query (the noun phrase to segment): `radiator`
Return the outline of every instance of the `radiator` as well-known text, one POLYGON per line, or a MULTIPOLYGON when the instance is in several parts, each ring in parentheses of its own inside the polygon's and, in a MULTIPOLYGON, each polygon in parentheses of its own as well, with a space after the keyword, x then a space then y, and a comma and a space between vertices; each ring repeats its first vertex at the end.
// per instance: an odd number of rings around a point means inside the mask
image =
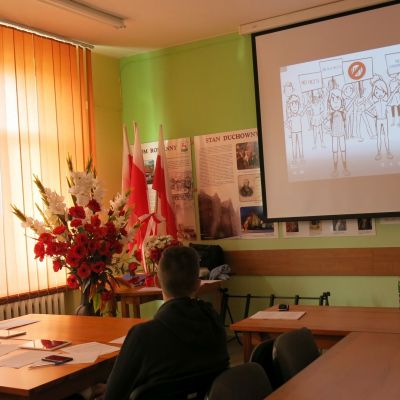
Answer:
POLYGON ((3 320, 28 314, 65 314, 64 293, 65 292, 55 293, 56 294, 47 295, 29 299, 17 301, 1 305, 0 306, 0 320, 3 320))

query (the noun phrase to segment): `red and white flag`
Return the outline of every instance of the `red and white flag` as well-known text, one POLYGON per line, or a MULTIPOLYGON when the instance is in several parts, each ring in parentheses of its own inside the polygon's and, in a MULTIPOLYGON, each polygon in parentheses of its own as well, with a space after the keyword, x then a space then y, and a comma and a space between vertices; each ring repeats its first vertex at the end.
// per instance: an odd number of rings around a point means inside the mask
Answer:
POLYGON ((177 238, 177 230, 172 198, 171 194, 169 178, 163 136, 162 124, 160 127, 158 149, 158 150, 152 188, 157 191, 157 195, 156 204, 154 212, 165 219, 156 226, 156 231, 157 235, 163 235, 167 234, 177 238))
MULTIPOLYGON (((131 191, 129 201, 132 209, 130 219, 132 225, 136 223, 138 219, 150 213, 149 212, 148 193, 144 165, 143 157, 137 124, 134 122, 134 143, 132 153, 132 164, 130 176, 130 185, 131 191)), ((145 236, 147 223, 142 223, 142 224, 135 237, 137 246, 140 249, 145 236)))

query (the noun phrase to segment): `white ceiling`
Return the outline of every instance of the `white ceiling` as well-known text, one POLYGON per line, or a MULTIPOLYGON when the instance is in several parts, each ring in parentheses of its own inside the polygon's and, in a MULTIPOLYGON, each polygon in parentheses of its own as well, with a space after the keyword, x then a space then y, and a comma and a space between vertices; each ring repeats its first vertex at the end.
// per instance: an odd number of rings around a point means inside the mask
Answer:
POLYGON ((199 40, 218 36, 238 31, 239 25, 315 7, 315 6, 333 3, 371 3, 370 0, 209 0, 75 0, 126 19, 126 28, 118 30, 108 25, 37 0, 0 0, 0 20, 6 20, 32 28, 95 45, 95 51, 117 57, 193 42, 199 40))

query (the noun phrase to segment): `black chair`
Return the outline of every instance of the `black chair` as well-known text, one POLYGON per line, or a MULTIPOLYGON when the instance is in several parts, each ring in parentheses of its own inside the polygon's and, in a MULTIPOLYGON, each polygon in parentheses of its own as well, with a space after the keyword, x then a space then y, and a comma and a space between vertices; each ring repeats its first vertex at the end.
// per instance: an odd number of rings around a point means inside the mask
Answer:
POLYGON ((254 362, 262 366, 268 377, 270 382, 273 389, 274 390, 282 385, 283 381, 278 368, 276 362, 273 358, 273 349, 275 338, 270 338, 260 343, 254 348, 250 357, 250 362, 254 362))
POLYGON ((256 363, 249 362, 231 368, 223 372, 215 379, 205 400, 262 400, 273 391, 267 375, 261 366, 256 363))
POLYGON ((276 365, 284 383, 285 382, 294 376, 317 358, 319 357, 320 353, 311 331, 306 328, 303 328, 284 333, 277 337, 274 342, 273 349, 273 355, 274 365, 276 365))
POLYGON ((222 371, 209 371, 205 373, 195 374, 189 376, 173 379, 166 381, 161 381, 154 383, 146 383, 136 388, 130 395, 129 400, 204 400, 207 393, 210 388, 212 383, 216 376, 222 371))

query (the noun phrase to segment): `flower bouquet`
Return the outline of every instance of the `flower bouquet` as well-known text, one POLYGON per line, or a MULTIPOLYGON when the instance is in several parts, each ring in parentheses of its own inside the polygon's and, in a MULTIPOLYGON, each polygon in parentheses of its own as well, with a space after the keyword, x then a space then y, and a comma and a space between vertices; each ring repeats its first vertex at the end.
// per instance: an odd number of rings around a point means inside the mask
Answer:
POLYGON ((129 269, 130 264, 134 265, 137 261, 135 257, 127 248, 127 244, 132 241, 139 224, 128 230, 129 211, 127 207, 128 192, 124 195, 117 194, 107 209, 102 209, 103 189, 97 177, 91 158, 87 163, 85 171, 79 172, 74 171, 71 158, 67 157, 67 162, 69 173, 67 181, 72 200, 69 207, 64 201, 64 197, 44 186, 38 177, 34 175, 34 182, 40 193, 43 203, 43 207, 36 206, 42 218, 41 221, 27 216, 13 204, 13 212, 22 222, 22 227, 31 229, 34 233, 36 242, 34 249, 35 257, 42 262, 45 256, 52 260, 54 271, 67 270, 67 283, 70 288, 82 290, 82 297, 87 299, 92 306, 95 313, 103 315, 115 313, 115 301, 113 289, 113 285, 118 283, 115 278, 115 274, 121 274, 129 269))
POLYGON ((161 255, 164 250, 169 247, 176 246, 182 246, 182 242, 174 238, 170 235, 166 235, 162 236, 151 236, 146 239, 143 244, 144 262, 144 269, 147 276, 146 279, 146 285, 150 286, 154 286, 154 281, 161 255))

